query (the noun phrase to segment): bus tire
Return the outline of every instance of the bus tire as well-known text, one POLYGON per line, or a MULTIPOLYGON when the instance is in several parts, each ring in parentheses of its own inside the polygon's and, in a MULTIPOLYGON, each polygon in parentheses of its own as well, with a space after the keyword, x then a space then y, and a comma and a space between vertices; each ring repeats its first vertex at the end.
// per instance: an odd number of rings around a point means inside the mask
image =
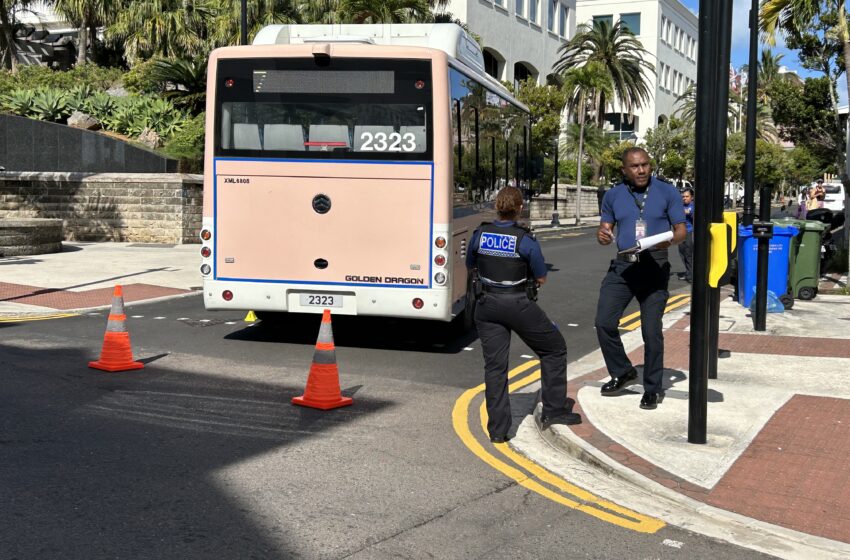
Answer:
POLYGON ((474 318, 476 303, 472 287, 472 281, 471 276, 467 279, 467 287, 465 304, 460 319, 460 328, 464 333, 470 331, 474 326, 474 318))

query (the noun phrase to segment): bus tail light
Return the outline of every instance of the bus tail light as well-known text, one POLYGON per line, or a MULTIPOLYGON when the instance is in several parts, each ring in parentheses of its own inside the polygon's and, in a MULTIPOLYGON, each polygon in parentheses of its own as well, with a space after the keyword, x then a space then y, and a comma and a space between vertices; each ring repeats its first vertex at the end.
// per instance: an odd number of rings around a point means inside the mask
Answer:
POLYGON ((424 301, 420 298, 415 298, 412 300, 412 304, 415 309, 422 309, 424 305, 424 301))
POLYGON ((446 262, 446 258, 445 256, 441 254, 437 254, 434 259, 434 263, 438 266, 445 266, 446 262))
POLYGON ((206 275, 210 274, 211 270, 211 266, 207 264, 203 264, 200 268, 202 275, 206 275))
POLYGON ((441 236, 436 238, 434 243, 436 247, 441 249, 446 247, 446 239, 441 236))
POLYGON ((224 290, 222 293, 222 298, 226 301, 231 301, 233 298, 233 293, 229 290, 224 290))
POLYGON ((434 276, 434 280, 436 284, 440 285, 444 285, 446 281, 446 275, 442 272, 437 272, 434 276))
POLYGON ((211 250, 209 247, 205 246, 201 248, 201 253, 202 257, 207 258, 211 256, 211 250))
POLYGON ((207 229, 203 229, 200 233, 200 236, 202 240, 207 241, 211 239, 211 231, 207 229))

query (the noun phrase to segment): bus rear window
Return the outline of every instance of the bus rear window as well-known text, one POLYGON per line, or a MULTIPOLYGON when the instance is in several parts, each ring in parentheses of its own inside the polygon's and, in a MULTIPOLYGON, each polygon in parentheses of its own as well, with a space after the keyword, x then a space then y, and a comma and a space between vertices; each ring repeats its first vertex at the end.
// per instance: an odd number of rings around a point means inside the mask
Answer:
POLYGON ((432 158, 431 107, 431 66, 429 61, 409 60, 332 59, 321 64, 311 59, 275 59, 223 60, 219 62, 216 113, 216 155, 273 158, 327 159, 427 160, 432 158))

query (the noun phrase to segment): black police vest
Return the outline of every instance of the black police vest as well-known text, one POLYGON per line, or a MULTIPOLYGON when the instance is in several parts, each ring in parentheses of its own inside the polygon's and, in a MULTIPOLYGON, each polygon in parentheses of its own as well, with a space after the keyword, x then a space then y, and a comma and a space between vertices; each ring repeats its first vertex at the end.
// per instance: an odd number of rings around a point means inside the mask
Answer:
POLYGON ((523 285, 529 276, 529 264, 519 253, 520 244, 524 236, 529 233, 527 229, 517 225, 501 227, 486 223, 479 228, 480 233, 476 258, 479 275, 485 284, 492 285, 502 285, 506 287, 523 285))

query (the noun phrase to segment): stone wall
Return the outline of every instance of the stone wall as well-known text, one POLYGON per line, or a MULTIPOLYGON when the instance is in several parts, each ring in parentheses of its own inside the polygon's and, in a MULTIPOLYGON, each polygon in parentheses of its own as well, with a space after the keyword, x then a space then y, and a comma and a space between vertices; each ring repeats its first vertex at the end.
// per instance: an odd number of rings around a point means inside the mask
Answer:
MULTIPOLYGON (((558 213, 561 218, 575 217, 576 185, 558 184, 558 213)), ((554 195, 550 193, 534 197, 531 204, 531 220, 550 220, 554 211, 554 195)), ((599 215, 596 186, 583 186, 581 200, 581 216, 595 216, 599 215)))
POLYGON ((0 173, 0 219, 31 218, 54 218, 63 220, 64 239, 70 241, 116 241, 176 244, 199 242, 198 233, 201 228, 203 187, 201 175, 169 174, 110 174, 11 172, 0 173))

